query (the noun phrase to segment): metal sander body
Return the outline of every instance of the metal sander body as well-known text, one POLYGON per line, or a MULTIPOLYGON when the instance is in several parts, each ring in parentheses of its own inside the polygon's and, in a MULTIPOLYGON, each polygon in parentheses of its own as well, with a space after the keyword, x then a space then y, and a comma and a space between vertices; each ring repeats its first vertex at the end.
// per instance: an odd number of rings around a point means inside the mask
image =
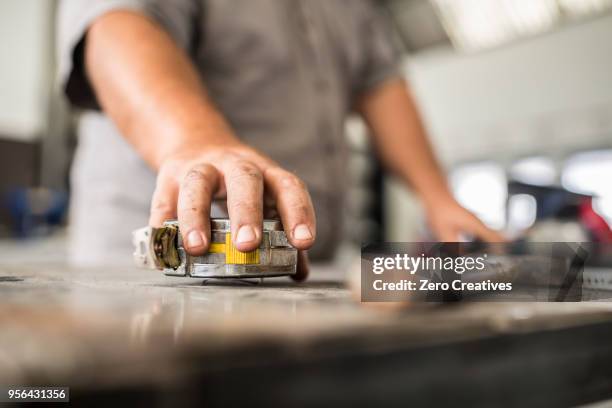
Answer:
POLYGON ((292 275, 296 274, 297 250, 290 245, 280 221, 274 220, 264 220, 263 227, 262 242, 256 250, 248 252, 237 251, 231 240, 230 223, 229 219, 211 219, 211 243, 208 252, 201 256, 191 256, 185 251, 177 221, 167 221, 162 228, 145 227, 133 232, 133 242, 135 247, 134 258, 136 263, 141 266, 163 270, 164 274, 171 276, 185 276, 199 278, 257 278, 292 275))

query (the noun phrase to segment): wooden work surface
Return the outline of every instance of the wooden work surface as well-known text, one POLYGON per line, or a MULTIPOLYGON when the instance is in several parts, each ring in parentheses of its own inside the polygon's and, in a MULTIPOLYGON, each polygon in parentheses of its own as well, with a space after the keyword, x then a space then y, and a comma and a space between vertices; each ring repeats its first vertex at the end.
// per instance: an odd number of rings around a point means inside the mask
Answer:
MULTIPOLYGON (((526 393, 539 388, 543 394, 529 396, 542 405, 564 402, 585 402, 612 394, 612 337, 612 303, 480 303, 414 307, 397 312, 360 305, 345 287, 343 273, 328 267, 319 267, 308 282, 299 285, 283 278, 269 279, 257 285, 234 282, 210 282, 202 286, 202 280, 166 277, 157 272, 126 268, 75 270, 62 265, 23 265, 0 266, 0 384, 45 384, 70 385, 77 395, 102 395, 110 390, 121 390, 131 396, 137 390, 179 392, 201 402, 242 402, 248 399, 294 402, 292 398, 316 404, 339 393, 374 403, 383 389, 398 400, 409 394, 421 402, 444 402, 446 398, 485 405, 512 391, 499 381, 518 379, 518 389, 526 393), (470 387, 482 387, 488 378, 495 381, 483 400, 476 400, 470 387), (244 392, 234 394, 225 389, 233 384, 244 392), (548 388, 557 389, 564 398, 553 397, 548 388), (193 390, 204 391, 214 388, 195 398, 193 390), (579 394, 567 394, 574 384, 579 394), (275 388, 273 381, 283 382, 283 387, 275 388), (434 391, 449 386, 445 394, 434 391), (306 384, 309 391, 299 394, 306 384)), ((339 399, 337 404, 354 399, 339 399)))

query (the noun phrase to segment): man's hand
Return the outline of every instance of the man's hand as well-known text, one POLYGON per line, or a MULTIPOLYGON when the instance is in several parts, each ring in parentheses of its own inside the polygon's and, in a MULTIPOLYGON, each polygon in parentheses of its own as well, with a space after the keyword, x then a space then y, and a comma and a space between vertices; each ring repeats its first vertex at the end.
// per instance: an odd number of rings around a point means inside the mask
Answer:
MULTIPOLYGON (((139 13, 128 11, 114 11, 103 15, 94 22, 88 32, 85 45, 85 60, 88 77, 104 110, 113 120, 123 135, 158 174, 156 189, 152 201, 150 224, 156 226, 168 219, 177 218, 188 254, 197 255, 205 253, 210 245, 210 209, 213 198, 226 198, 231 225, 232 240, 239 251, 249 251, 258 247, 262 237, 262 222, 265 206, 276 206, 290 243, 301 251, 309 248, 315 241, 315 216, 310 197, 303 183, 293 174, 281 168, 268 158, 241 143, 223 116, 208 97, 206 87, 188 56, 175 43, 158 23, 139 13)), ((307 271, 305 253, 299 252, 297 280, 305 278, 307 271)))
POLYGON ((488 228, 473 214, 458 204, 455 200, 451 198, 438 203, 425 206, 430 228, 439 241, 448 242, 458 242, 463 240, 466 234, 478 238, 488 242, 504 242, 505 238, 499 233, 488 228))
POLYGON ((472 214, 459 205, 452 196, 447 185, 445 176, 436 159, 428 140, 416 106, 403 79, 397 78, 385 82, 362 96, 358 101, 357 108, 371 128, 378 151, 385 165, 416 191, 425 206, 433 232, 440 241, 459 241, 462 232, 487 241, 503 241, 503 236, 489 229, 472 214))
POLYGON ((303 182, 293 174, 280 168, 273 161, 241 143, 228 146, 213 147, 209 146, 204 149, 193 149, 168 157, 160 167, 151 206, 150 225, 159 226, 166 220, 177 218, 187 252, 193 255, 200 255, 206 252, 210 244, 210 212, 212 199, 226 198, 231 226, 232 240, 237 249, 244 252, 254 250, 261 242, 265 206, 278 211, 290 243, 299 250, 306 250, 314 243, 316 231, 315 214, 309 194, 303 182))

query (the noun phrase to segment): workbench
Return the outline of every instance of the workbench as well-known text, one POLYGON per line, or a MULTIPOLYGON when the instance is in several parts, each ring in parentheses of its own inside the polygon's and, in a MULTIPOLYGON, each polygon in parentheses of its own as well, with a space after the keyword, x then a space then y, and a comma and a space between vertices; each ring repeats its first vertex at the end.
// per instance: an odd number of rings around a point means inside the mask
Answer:
POLYGON ((129 268, 73 269, 61 264, 25 264, 0 265, 0 385, 70 385, 72 401, 94 406, 106 406, 117 397, 126 402, 149 402, 153 407, 195 402, 201 406, 239 404, 279 406, 371 406, 385 401, 386 405, 444 405, 565 406, 612 398, 612 303, 474 303, 439 305, 422 305, 400 310, 362 306, 346 288, 344 272, 329 266, 315 267, 311 280, 301 284, 282 278, 268 279, 256 285, 238 281, 224 282, 165 277, 158 272, 129 268))

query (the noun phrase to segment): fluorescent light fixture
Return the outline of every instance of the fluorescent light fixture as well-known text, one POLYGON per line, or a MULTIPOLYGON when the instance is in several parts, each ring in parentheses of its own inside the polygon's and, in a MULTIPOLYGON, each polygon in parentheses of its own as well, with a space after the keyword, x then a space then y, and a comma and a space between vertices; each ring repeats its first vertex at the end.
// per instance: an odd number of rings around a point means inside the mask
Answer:
POLYGON ((612 7, 612 0, 557 0, 560 7, 564 14, 568 15, 571 17, 576 17, 586 15, 591 15, 603 11, 612 7))
POLYGON ((612 7, 612 0, 431 0, 438 12, 446 31, 456 47, 463 50, 472 51, 489 48, 523 37, 547 31, 564 20, 595 14, 612 7))

